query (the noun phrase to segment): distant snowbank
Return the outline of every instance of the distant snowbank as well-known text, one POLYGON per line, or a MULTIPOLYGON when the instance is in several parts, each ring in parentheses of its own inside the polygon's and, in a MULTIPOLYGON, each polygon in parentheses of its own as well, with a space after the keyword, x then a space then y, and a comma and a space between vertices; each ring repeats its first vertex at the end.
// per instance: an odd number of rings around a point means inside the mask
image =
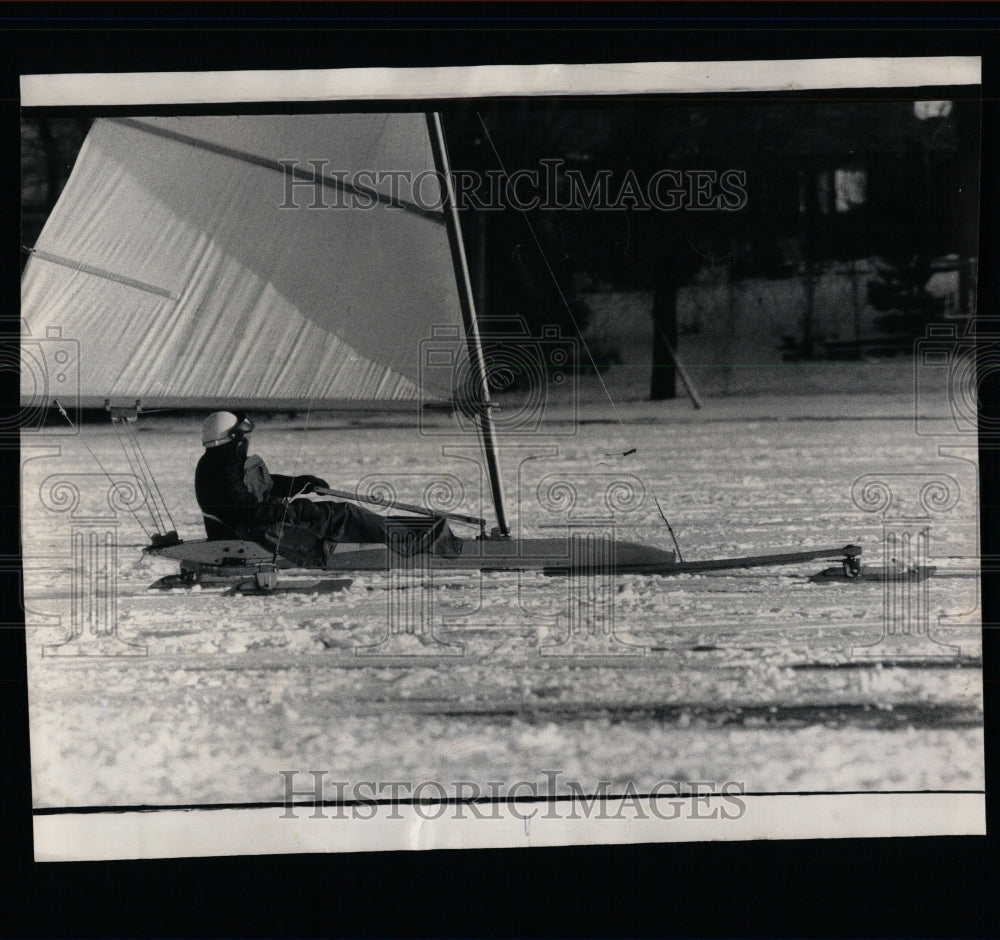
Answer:
MULTIPOLYGON (((711 281, 682 288, 678 293, 679 355, 700 396, 722 396, 860 394, 877 395, 909 392, 914 386, 914 358, 908 354, 858 361, 784 362, 781 347, 783 337, 801 338, 805 296, 801 278, 775 279, 756 278, 733 282, 711 281)), ((606 370, 603 379, 618 401, 647 398, 652 368, 651 292, 607 292, 586 295, 585 300, 592 313, 584 338, 597 349, 617 351, 622 361, 606 370)), ((853 341, 856 304, 863 338, 876 337, 874 318, 879 314, 865 303, 866 284, 872 272, 861 265, 854 276, 840 271, 825 271, 814 283, 813 333, 817 340, 853 341)), ((588 377, 579 383, 584 400, 601 391, 598 379, 588 377)))
MULTIPOLYGON (((911 391, 891 394, 776 395, 705 397, 699 410, 685 397, 655 403, 647 400, 609 401, 607 397, 583 396, 576 400, 563 395, 547 395, 540 405, 541 418, 534 431, 526 432, 523 427, 512 434, 501 427, 501 437, 523 440, 546 435, 546 428, 572 424, 673 425, 814 420, 845 422, 879 420, 917 423, 918 409, 921 426, 932 421, 942 434, 954 433, 954 406, 947 394, 923 395, 919 401, 911 391)), ((397 428, 416 439, 422 430, 431 432, 443 442, 454 432, 454 440, 468 440, 469 434, 462 435, 452 417, 442 412, 422 416, 416 413, 370 414, 348 414, 325 412, 281 414, 257 413, 255 417, 258 429, 322 431, 333 429, 374 429, 397 428)), ((195 446, 200 448, 201 413, 160 414, 140 417, 137 430, 144 432, 191 434, 195 446)), ((522 414, 523 399, 516 396, 498 396, 499 408, 497 415, 522 414)), ((88 436, 114 433, 109 422, 101 421, 86 425, 88 436)))

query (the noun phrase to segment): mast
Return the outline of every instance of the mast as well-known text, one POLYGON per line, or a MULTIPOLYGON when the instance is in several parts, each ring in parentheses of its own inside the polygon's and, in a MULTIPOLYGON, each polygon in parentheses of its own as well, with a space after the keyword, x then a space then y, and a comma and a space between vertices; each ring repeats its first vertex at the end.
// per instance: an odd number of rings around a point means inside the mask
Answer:
POLYGON ((440 113, 434 112, 427 115, 430 140, 436 165, 441 175, 444 187, 444 207, 450 248, 458 286, 459 297, 471 364, 475 374, 475 385, 480 397, 476 403, 492 497, 500 532, 505 537, 510 533, 503 502, 503 494, 495 430, 492 417, 488 380, 477 321, 469 268, 462 236, 446 143, 440 113))

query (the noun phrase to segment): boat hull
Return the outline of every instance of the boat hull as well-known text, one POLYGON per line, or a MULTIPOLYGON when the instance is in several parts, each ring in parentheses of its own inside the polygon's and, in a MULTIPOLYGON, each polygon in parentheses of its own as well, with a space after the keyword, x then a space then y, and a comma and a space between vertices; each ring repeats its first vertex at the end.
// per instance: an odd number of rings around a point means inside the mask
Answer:
MULTIPOLYGON (((419 572, 473 570, 488 571, 539 571, 548 576, 622 575, 627 574, 669 576, 724 570, 791 565, 819 559, 840 560, 839 580, 861 580, 860 546, 852 545, 795 552, 697 561, 677 561, 673 552, 626 541, 575 536, 563 538, 493 538, 456 541, 454 555, 417 554, 408 556, 393 552, 381 544, 344 543, 337 546, 324 569, 313 569, 333 573, 397 570, 404 569, 419 572)), ((260 589, 272 590, 277 582, 277 570, 300 567, 285 559, 275 558, 269 549, 248 540, 198 540, 154 545, 144 549, 147 555, 178 560, 181 574, 161 579, 153 587, 176 587, 253 580, 260 589)), ((881 580, 909 579, 886 572, 881 580)))
MULTIPOLYGON (((428 568, 436 570, 483 570, 510 571, 529 570, 572 571, 591 568, 596 569, 644 566, 669 566, 675 564, 675 554, 670 551, 626 541, 574 536, 558 538, 498 538, 455 540, 456 552, 445 555, 423 553, 409 556, 399 554, 380 544, 343 543, 336 546, 323 571, 374 571, 404 568, 428 568)), ((287 559, 275 558, 270 550, 251 540, 182 540, 170 545, 150 546, 144 550, 150 556, 172 559, 197 570, 216 568, 252 573, 259 566, 272 565, 283 568, 294 567, 287 559)))

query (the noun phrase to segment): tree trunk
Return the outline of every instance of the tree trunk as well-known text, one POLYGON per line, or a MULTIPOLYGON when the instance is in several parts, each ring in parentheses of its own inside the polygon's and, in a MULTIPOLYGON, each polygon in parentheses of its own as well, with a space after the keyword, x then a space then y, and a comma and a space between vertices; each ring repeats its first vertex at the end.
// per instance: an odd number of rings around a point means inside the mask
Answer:
POLYGON ((673 399, 677 396, 677 369, 667 345, 676 351, 678 347, 677 295, 680 284, 669 257, 661 261, 655 282, 652 313, 653 323, 653 359, 650 392, 650 401, 673 399))
POLYGON ((59 152, 57 143, 48 120, 42 119, 37 123, 39 138, 45 154, 47 187, 46 192, 46 215, 51 214, 59 197, 61 186, 59 152))

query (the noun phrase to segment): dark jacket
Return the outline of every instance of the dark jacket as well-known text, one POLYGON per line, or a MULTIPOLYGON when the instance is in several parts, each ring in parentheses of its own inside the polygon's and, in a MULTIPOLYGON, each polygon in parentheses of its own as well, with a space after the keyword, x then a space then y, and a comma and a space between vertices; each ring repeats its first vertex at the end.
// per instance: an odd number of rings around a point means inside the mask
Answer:
POLYGON ((266 526, 281 520, 285 511, 284 499, 302 492, 314 486, 326 486, 325 480, 309 475, 291 476, 271 474, 272 488, 264 499, 258 499, 247 486, 244 477, 244 467, 247 458, 245 442, 231 442, 217 447, 206 449, 198 463, 195 476, 196 499, 203 512, 220 520, 222 525, 209 518, 204 518, 208 538, 230 538, 237 537, 259 540, 266 526))

